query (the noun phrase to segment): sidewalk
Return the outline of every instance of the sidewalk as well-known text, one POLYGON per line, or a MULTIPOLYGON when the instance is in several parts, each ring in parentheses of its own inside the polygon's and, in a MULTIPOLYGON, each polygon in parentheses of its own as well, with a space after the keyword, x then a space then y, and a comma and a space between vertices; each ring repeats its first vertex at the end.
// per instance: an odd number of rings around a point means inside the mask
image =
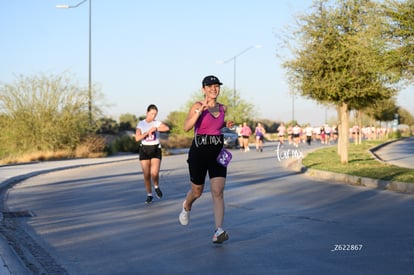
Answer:
POLYGON ((75 159, 55 161, 50 161, 30 163, 11 165, 0 166, 0 190, 4 188, 8 188, 10 184, 12 184, 43 173, 47 173, 60 170, 92 165, 114 162, 130 160, 134 159, 138 160, 138 155, 126 154, 112 156, 104 158, 89 158, 75 159))
MULTIPOLYGON (((126 154, 124 155, 120 155, 103 158, 92 158, 76 159, 56 161, 51 161, 31 163, 12 165, 0 166, 0 191, 3 192, 14 184, 34 176, 55 171, 93 165, 115 162, 134 160, 137 160, 137 166, 138 164, 138 155, 126 154)), ((0 275, 13 275, 32 274, 21 262, 19 257, 11 247, 2 234, 0 234, 0 275)), ((3 212, 5 209, 0 210, 0 221, 3 221, 3 212)))

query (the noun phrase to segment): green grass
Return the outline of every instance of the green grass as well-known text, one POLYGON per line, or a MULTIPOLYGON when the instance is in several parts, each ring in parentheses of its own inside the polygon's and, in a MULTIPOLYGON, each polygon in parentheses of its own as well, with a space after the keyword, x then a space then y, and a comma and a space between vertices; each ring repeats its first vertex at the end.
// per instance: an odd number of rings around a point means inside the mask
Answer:
POLYGON ((383 143, 382 141, 364 141, 361 145, 350 144, 348 154, 348 164, 341 164, 339 155, 337 153, 337 146, 333 146, 320 149, 310 153, 303 159, 302 164, 308 168, 358 176, 363 177, 390 181, 394 181, 414 183, 414 169, 409 169, 383 163, 375 159, 368 150, 383 143))

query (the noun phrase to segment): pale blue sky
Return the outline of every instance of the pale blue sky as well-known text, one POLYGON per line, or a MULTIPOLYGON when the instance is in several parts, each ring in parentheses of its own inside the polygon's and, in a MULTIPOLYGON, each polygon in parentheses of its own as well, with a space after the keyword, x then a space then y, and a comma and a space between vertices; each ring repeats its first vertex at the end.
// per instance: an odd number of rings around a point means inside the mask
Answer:
MULTIPOLYGON (((237 58, 236 88, 243 98, 250 101, 258 108, 259 118, 288 121, 292 118, 292 100, 285 79, 285 74, 276 55, 283 52, 278 46, 277 34, 285 30, 286 24, 292 24, 295 15, 306 12, 313 0, 254 0, 225 0, 221 1, 161 0, 148 1, 134 0, 92 0, 92 81, 101 88, 107 103, 114 105, 104 112, 115 119, 122 113, 132 113, 138 116, 143 115, 148 105, 154 102, 159 108, 159 119, 164 119, 170 112, 179 110, 195 91, 200 89, 202 77, 211 74, 217 75, 228 89, 233 89, 233 62, 219 64, 215 61, 230 59, 251 45, 263 45, 260 49, 251 49, 237 58)), ((81 0, 1 0, 0 5, 0 82, 5 83, 13 81, 16 75, 58 74, 68 70, 82 86, 87 87, 88 77, 88 31, 89 1, 74 9, 56 9, 57 4, 76 5, 81 0)), ((301 123, 309 122, 315 125, 323 123, 326 110, 312 101, 295 98, 295 118, 301 123)), ((414 93, 413 89, 401 92, 398 103, 414 114, 414 93)), ((333 110, 328 112, 328 118, 336 115, 333 110)))

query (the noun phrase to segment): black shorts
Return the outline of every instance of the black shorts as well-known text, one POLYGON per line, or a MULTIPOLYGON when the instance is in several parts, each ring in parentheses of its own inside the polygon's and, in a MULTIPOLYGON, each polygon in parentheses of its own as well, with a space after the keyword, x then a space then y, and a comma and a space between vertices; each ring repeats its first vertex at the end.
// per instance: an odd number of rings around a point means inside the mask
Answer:
POLYGON ((154 145, 143 145, 141 144, 139 148, 139 160, 149 160, 153 158, 156 158, 161 159, 162 157, 162 153, 161 146, 160 144, 154 145))
MULTIPOLYGON (((197 185, 204 185, 207 173, 208 172, 210 179, 216 177, 226 177, 227 173, 227 168, 222 166, 217 162, 217 158, 223 146, 223 143, 213 144, 200 144, 199 143, 197 147, 193 139, 188 156, 187 160, 191 182, 197 185)), ((221 135, 221 140, 223 140, 222 137, 221 135)))

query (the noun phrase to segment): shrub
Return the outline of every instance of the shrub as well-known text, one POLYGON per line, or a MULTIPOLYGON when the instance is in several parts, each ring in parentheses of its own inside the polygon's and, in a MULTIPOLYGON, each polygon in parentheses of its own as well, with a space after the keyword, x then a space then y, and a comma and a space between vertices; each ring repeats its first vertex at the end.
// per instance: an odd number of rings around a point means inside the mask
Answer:
POLYGON ((106 143, 105 138, 101 136, 93 135, 88 135, 82 140, 81 144, 76 147, 75 154, 76 157, 101 157, 106 155, 105 153, 106 143))
POLYGON ((161 143, 164 148, 169 149, 188 148, 190 147, 191 143, 193 138, 192 137, 176 135, 169 135, 167 139, 161 139, 161 143))
POLYGON ((53 152, 59 150, 72 150, 80 143, 80 137, 86 134, 89 128, 88 113, 87 107, 85 103, 88 97, 86 91, 79 88, 69 75, 62 74, 47 76, 43 75, 39 76, 26 77, 22 76, 18 77, 14 83, 8 84, 0 85, 0 127, 2 130, 0 137, 0 152, 1 156, 27 154, 34 150, 44 152, 53 152))
POLYGON ((140 143, 135 141, 135 137, 127 135, 123 135, 115 139, 115 141, 110 144, 107 149, 107 151, 111 154, 113 154, 119 152, 127 152, 138 153, 139 151, 139 147, 140 143))

